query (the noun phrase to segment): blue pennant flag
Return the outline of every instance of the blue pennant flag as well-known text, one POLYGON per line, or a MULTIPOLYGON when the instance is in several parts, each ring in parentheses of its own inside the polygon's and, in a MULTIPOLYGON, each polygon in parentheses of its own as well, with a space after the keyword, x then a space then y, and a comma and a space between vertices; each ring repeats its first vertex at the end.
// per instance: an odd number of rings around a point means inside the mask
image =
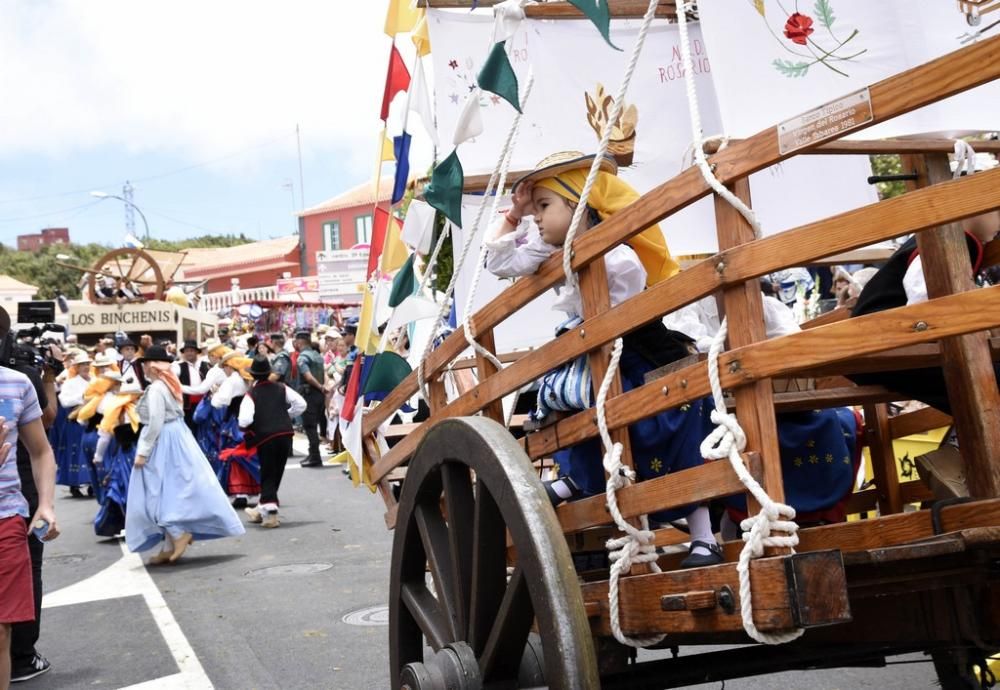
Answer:
POLYGON ((394 150, 396 161, 396 168, 394 186, 391 201, 393 205, 399 202, 404 197, 409 174, 409 162, 408 158, 410 149, 411 135, 405 131, 399 136, 394 137, 394 150))

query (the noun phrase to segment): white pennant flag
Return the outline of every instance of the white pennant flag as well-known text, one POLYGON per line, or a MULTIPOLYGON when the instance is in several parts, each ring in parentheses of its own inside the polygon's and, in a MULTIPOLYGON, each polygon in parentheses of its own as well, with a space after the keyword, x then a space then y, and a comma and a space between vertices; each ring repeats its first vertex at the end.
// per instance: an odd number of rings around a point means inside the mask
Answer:
POLYGON ((456 124, 453 142, 456 146, 483 133, 484 129, 480 104, 481 90, 477 87, 470 92, 456 124))
POLYGON ((390 334, 394 333, 401 327, 411 322, 431 318, 437 316, 440 310, 440 306, 427 298, 412 294, 396 307, 387 323, 385 331, 390 334))
POLYGON ((423 60, 419 55, 416 59, 414 79, 410 90, 409 110, 418 114, 428 135, 435 147, 440 147, 432 109, 431 100, 423 65, 423 60))
POLYGON ((493 7, 495 24, 493 39, 495 43, 507 40, 514 35, 525 17, 524 6, 527 0, 505 0, 493 7))
POLYGON ((435 209, 422 200, 414 199, 408 208, 401 232, 401 241, 420 254, 427 255, 431 253, 431 247, 433 236, 433 227, 435 215, 435 209))

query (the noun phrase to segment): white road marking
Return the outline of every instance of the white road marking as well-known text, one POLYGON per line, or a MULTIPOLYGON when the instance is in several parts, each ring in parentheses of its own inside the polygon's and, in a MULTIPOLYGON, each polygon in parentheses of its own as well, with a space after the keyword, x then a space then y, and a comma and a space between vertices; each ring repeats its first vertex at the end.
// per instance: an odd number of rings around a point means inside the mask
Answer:
POLYGON ((149 690, 157 688, 182 688, 186 690, 210 690, 214 687, 159 590, 138 554, 129 552, 123 540, 120 545, 124 556, 107 568, 86 579, 46 595, 43 600, 43 609, 132 596, 142 596, 178 667, 179 673, 130 686, 127 690, 149 690))

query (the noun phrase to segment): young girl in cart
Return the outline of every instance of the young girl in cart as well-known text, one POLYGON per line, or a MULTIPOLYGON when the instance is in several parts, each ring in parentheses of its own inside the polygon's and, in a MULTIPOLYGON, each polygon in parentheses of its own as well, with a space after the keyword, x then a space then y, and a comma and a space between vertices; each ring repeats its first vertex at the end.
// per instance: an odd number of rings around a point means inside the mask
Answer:
MULTIPOLYGON (((532 172, 513 183, 512 206, 486 243, 489 249, 485 267, 499 277, 530 275, 563 244, 594 157, 567 151, 544 158, 532 172), (530 214, 534 223, 523 220, 530 214)), ((708 415, 711 405, 702 399, 641 421, 629 427, 633 461, 640 481, 703 464, 699 446, 711 429, 708 415)), ((670 254, 659 227, 655 224, 605 255, 610 303, 613 307, 654 284, 679 272, 679 267, 670 254)), ((691 341, 685 335, 669 330, 657 321, 624 336, 624 347, 619 366, 624 391, 642 386, 646 373, 690 354, 691 341)), ((545 486, 554 504, 606 491, 600 442, 594 439, 556 453, 560 477, 545 486)), ((553 411, 584 410, 593 404, 593 387, 586 355, 549 372, 541 381, 534 418, 542 424, 553 411)), ((589 198, 583 229, 591 227, 639 198, 637 191, 617 177, 617 165, 611 156, 605 156, 589 198)), ((691 549, 682 567, 698 567, 722 562, 722 554, 713 534, 707 506, 690 506, 676 511, 660 511, 649 516, 660 523, 686 516, 691 536, 691 549)), ((569 317, 557 328, 556 335, 582 322, 583 310, 580 294, 570 286, 560 289, 555 307, 569 317)))

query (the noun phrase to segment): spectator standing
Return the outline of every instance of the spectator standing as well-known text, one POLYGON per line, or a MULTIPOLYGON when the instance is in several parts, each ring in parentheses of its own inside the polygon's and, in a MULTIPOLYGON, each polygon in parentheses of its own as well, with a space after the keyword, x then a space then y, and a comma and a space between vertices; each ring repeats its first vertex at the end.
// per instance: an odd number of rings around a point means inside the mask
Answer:
POLYGON ((307 457, 300 463, 302 467, 319 467, 322 463, 319 452, 320 444, 320 428, 326 417, 324 385, 325 375, 322 355, 312 348, 311 334, 307 331, 299 331, 295 337, 295 348, 298 354, 296 368, 299 381, 299 391, 308 406, 302 416, 304 430, 308 439, 309 449, 307 457))

